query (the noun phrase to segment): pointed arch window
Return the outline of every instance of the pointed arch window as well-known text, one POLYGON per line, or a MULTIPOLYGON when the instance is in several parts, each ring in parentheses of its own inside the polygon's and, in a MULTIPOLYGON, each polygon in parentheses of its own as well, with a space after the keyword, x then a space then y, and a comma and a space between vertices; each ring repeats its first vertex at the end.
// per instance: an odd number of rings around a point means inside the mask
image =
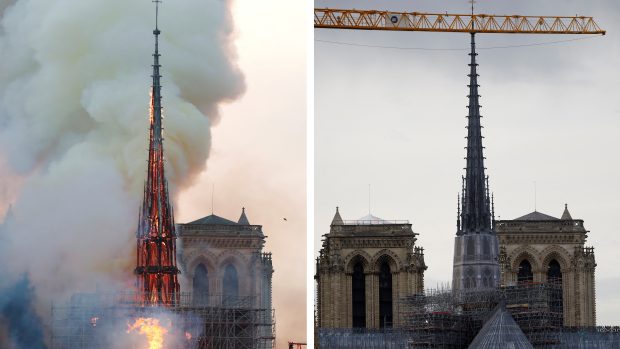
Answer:
POLYGON ((200 263, 194 270, 193 285, 193 301, 195 305, 207 305, 209 296, 209 284, 208 273, 207 269, 204 264, 200 263))
POLYGON ((556 313, 563 314, 563 296, 562 277, 562 273, 561 268, 559 263, 556 259, 552 259, 548 264, 547 273, 547 282, 556 286, 551 288, 551 292, 555 293, 555 297, 550 297, 551 303, 550 310, 556 313))
POLYGON ((351 291, 352 289, 352 326, 355 328, 365 328, 366 326, 365 279, 364 268, 362 262, 358 260, 353 267, 352 282, 351 291))
POLYGON ((562 275, 561 268, 559 263, 556 259, 552 259, 549 263, 548 265, 547 274, 547 279, 549 283, 563 284, 562 283, 562 275))
POLYGON ((518 269, 518 273, 517 278, 519 283, 531 283, 533 280, 533 275, 531 263, 526 259, 525 259, 520 262, 518 269))
POLYGON ((388 261, 386 259, 381 263, 379 275, 379 302, 380 328, 392 327, 393 319, 392 290, 392 275, 390 266, 388 261))
POLYGON ((484 288, 485 287, 492 287, 493 285, 492 273, 490 269, 491 268, 485 268, 484 271, 482 280, 484 288))
POLYGON ((223 301, 225 305, 231 305, 235 304, 238 300, 239 296, 239 284, 237 270, 232 264, 227 264, 224 269, 223 284, 223 301))
POLYGON ((476 283, 474 275, 474 270, 470 267, 468 267, 465 272, 464 283, 464 288, 474 288, 476 287, 476 283))

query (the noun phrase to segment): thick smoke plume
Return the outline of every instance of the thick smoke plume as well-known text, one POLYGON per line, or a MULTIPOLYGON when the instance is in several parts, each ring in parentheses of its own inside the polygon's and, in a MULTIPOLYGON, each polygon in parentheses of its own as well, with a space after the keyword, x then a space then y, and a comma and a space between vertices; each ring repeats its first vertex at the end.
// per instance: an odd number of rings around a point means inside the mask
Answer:
MULTIPOLYGON (((36 291, 40 313, 45 317, 51 299, 60 300, 77 291, 91 291, 96 287, 108 290, 133 286, 132 270, 135 265, 135 231, 146 166, 149 92, 153 44, 154 8, 151 1, 101 0, 78 1, 72 0, 0 0, 0 176, 0 213, 12 204, 12 213, 2 230, 0 260, 3 265, 0 277, 9 270, 13 276, 27 272, 36 291)), ((217 120, 219 104, 237 98, 244 90, 243 77, 236 65, 230 0, 169 0, 162 4, 160 19, 163 86, 164 128, 167 174, 173 196, 203 169, 209 152, 211 124, 217 120)))
MULTIPOLYGON (((40 317, 36 313, 33 307, 34 290, 30 283, 27 275, 22 275, 20 279, 7 288, 0 289, 0 315, 5 319, 7 332, 5 347, 9 342, 13 346, 18 348, 45 349, 43 327, 40 317)), ((1 345, 3 340, 0 340, 1 345)))

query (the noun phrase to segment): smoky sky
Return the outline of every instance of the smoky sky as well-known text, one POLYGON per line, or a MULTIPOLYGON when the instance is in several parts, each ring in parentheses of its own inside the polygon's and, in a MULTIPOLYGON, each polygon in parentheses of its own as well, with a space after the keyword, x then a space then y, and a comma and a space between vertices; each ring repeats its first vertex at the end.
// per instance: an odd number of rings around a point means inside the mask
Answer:
MULTIPOLYGON (((456 232, 457 198, 464 172, 469 34, 362 31, 315 29, 315 252, 320 248, 320 235, 327 233, 337 205, 344 219, 355 219, 367 214, 369 203, 372 214, 385 219, 409 219, 419 236, 417 244, 424 247, 427 266, 425 287, 431 287, 451 280, 453 240, 456 232), (378 46, 421 49, 392 49, 334 44, 321 41, 378 46)), ((592 16, 608 34, 604 36, 566 35, 477 35, 481 111, 487 172, 498 218, 513 219, 536 210, 559 218, 566 202, 573 218, 582 219, 589 232, 587 244, 596 248, 597 316, 598 324, 619 324, 620 298, 611 290, 620 285, 620 273, 615 267, 614 256, 620 242, 615 233, 620 227, 615 215, 620 205, 619 167, 616 160, 620 145, 617 135, 620 128, 617 80, 620 76, 617 66, 620 53, 620 4, 613 1, 518 1, 476 1, 476 12, 494 14, 592 16), (508 48, 492 48, 501 46, 523 46, 508 48)), ((373 9, 401 11, 468 13, 470 4, 465 1, 418 1, 413 4, 400 1, 315 1, 315 7, 373 9)))

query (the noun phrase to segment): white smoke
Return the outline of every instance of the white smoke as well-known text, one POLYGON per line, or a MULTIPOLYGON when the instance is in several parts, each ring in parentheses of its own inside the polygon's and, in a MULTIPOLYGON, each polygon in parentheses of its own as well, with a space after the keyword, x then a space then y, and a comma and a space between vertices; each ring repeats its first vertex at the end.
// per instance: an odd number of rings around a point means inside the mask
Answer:
MULTIPOLYGON (((150 0, 20 0, 14 1, 0 0, 0 175, 0 211, 13 202, 13 217, 5 228, 0 259, 13 274, 28 272, 43 305, 53 298, 111 283, 133 285, 132 270, 134 266, 135 232, 146 166, 149 93, 153 45, 154 7, 150 0)), ((168 162, 166 167, 171 193, 192 181, 193 177, 203 169, 209 152, 211 124, 218 119, 218 104, 236 99, 244 90, 243 77, 236 65, 230 0, 167 0, 161 5, 160 16, 165 149, 168 162)))

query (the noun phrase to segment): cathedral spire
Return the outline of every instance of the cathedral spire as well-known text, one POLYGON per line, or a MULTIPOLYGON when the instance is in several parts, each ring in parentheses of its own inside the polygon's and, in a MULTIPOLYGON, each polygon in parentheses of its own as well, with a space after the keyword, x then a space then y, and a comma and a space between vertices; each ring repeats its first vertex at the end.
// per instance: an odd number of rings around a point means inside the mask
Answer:
POLYGON ((178 269, 176 262, 176 235, 172 207, 169 201, 168 185, 165 174, 162 128, 162 119, 160 71, 158 40, 160 32, 158 28, 158 13, 160 0, 154 0, 156 11, 155 28, 153 32, 155 39, 155 47, 153 56, 150 113, 149 142, 147 176, 145 184, 137 234, 137 265, 135 271, 137 278, 138 293, 140 300, 146 304, 159 305, 169 305, 177 303, 179 299, 178 269))
POLYGON ((462 180, 460 225, 457 229, 455 240, 455 250, 453 264, 453 291, 459 291, 467 289, 492 289, 499 285, 500 279, 500 273, 498 260, 499 242, 493 228, 493 200, 488 187, 488 178, 485 173, 482 139, 482 131, 478 87, 478 80, 475 45, 475 35, 472 22, 471 42, 469 84, 469 102, 468 109, 466 173, 462 180))
POLYGON ((160 148, 162 147, 163 140, 162 133, 162 118, 161 95, 161 89, 160 78, 161 80, 159 57, 160 59, 158 38, 161 32, 158 28, 158 20, 159 4, 162 0, 153 0, 156 6, 155 23, 155 28, 153 31, 155 42, 155 47, 153 56, 152 91, 152 119, 151 124, 154 132, 153 137, 154 145, 160 148))
POLYGON ((478 87, 478 80, 475 45, 475 33, 471 33, 470 71, 469 76, 470 80, 469 85, 469 93, 468 97, 469 101, 468 110, 466 173, 464 183, 464 192, 462 196, 461 215, 461 226, 457 234, 465 234, 487 232, 491 231, 491 217, 487 183, 487 178, 485 172, 482 139, 483 139, 482 132, 478 87))

